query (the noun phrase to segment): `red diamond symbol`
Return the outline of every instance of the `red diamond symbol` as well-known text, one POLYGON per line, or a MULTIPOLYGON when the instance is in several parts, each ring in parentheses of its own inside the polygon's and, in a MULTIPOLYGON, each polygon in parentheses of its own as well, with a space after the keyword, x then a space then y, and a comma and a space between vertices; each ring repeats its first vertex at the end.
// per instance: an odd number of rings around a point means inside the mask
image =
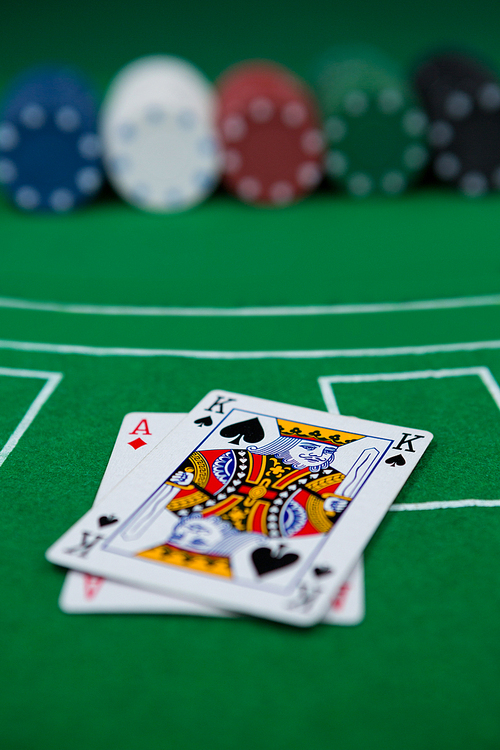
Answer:
POLYGON ((139 438, 136 439, 128 443, 128 444, 136 450, 141 447, 147 444, 146 443, 146 442, 139 437, 139 438))

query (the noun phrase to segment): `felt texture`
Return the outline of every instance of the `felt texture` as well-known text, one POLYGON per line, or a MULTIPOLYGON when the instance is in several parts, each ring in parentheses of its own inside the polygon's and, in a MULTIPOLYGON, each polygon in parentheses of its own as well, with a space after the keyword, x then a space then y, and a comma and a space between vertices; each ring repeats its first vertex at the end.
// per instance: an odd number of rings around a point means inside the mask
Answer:
MULTIPOLYGON (((322 350, 379 348, 499 340, 500 306, 391 313, 278 317, 191 317, 84 315, 0 306, 1 341, 130 348, 212 351, 316 351, 315 358, 230 360, 172 356, 49 353, 10 349, 0 342, 0 368, 63 373, 63 379, 0 469, 1 544, 0 549, 0 745, 8 750, 130 750, 164 747, 186 750, 361 750, 494 750, 500 746, 499 643, 498 639, 500 507, 389 513, 365 551, 367 618, 354 629, 320 625, 307 631, 247 618, 228 620, 180 616, 65 615, 56 606, 65 571, 45 562, 44 551, 91 506, 124 414, 131 411, 186 411, 211 388, 222 388, 324 410, 318 379, 323 376, 487 367, 500 382, 500 350, 386 356, 326 356, 322 350)), ((471 202, 448 190, 425 187, 395 199, 350 200, 329 188, 287 209, 258 211, 220 193, 195 210, 174 216, 147 215, 120 203, 107 192, 85 210, 65 216, 25 215, 0 200, 0 297, 82 304, 216 307, 321 305, 403 301, 494 294, 500 291, 498 195, 471 202)), ((483 0, 471 4, 356 0, 348 4, 291 0, 174 4, 153 0, 140 6, 127 0, 79 4, 28 1, 5 8, 0 59, 0 84, 27 66, 50 57, 82 66, 103 91, 118 68, 139 55, 162 52, 187 56, 214 79, 229 63, 248 57, 271 57, 307 77, 313 58, 334 42, 356 39, 377 44, 404 64, 444 40, 474 44, 498 62, 499 7, 483 0)), ((499 498, 500 410, 480 378, 473 374, 452 378, 333 385, 340 412, 432 431, 436 437, 397 502, 499 498)), ((0 371, 0 451, 45 382, 0 371)))
MULTIPOLYGON (((91 506, 124 414, 133 410, 185 412, 211 388, 222 388, 325 410, 317 378, 324 376, 488 367, 500 381, 500 350, 410 355, 241 360, 201 359, 191 356, 95 356, 0 349, 0 367, 63 373, 61 382, 0 469, 3 541, 0 551, 0 579, 2 583, 1 732, 5 747, 15 750, 134 748, 163 743, 190 749, 277 748, 343 749, 494 748, 500 739, 498 692, 498 640, 500 508, 483 508, 389 513, 366 550, 367 615, 364 623, 351 629, 321 625, 306 631, 246 618, 231 621, 182 616, 116 615, 67 616, 58 610, 57 599, 65 573, 44 560, 44 550, 91 506)), ((498 256, 492 252, 500 217, 496 200, 468 203, 457 196, 430 190, 398 200, 352 203, 321 194, 284 212, 254 212, 221 195, 196 211, 179 217, 150 217, 111 200, 68 217, 24 217, 0 205, 7 251, 0 287, 3 296, 67 302, 203 306, 298 304, 399 300, 487 293, 498 290, 498 256)), ((493 306, 466 309, 334 316, 213 318, 103 316, 0 308, 1 339, 94 346, 219 351, 349 349, 498 339, 499 309, 493 306)), ((480 378, 475 374, 437 379, 333 384, 340 412, 432 431, 436 437, 397 502, 499 498, 500 411, 480 378)), ((43 385, 44 380, 0 374, 0 438, 3 445, 43 385)))

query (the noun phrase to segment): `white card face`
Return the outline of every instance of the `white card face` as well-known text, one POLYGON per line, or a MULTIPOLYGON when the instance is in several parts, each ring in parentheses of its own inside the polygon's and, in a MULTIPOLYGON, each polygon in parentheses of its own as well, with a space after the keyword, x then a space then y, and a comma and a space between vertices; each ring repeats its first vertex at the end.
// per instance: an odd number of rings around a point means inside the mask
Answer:
MULTIPOLYGON (((76 571, 68 571, 59 600, 60 609, 68 613, 139 613, 192 614, 210 616, 231 616, 231 613, 196 603, 141 589, 76 571)), ((133 412, 125 416, 99 489, 94 502, 94 506, 149 453, 186 415, 174 413, 133 412)), ((364 617, 364 580, 362 560, 356 566, 334 601, 324 621, 331 624, 346 625, 358 625, 364 617)))
POLYGON ((133 412, 126 415, 123 420, 104 475, 94 501, 94 505, 98 503, 133 469, 137 466, 148 453, 179 424, 186 415, 182 413, 171 413, 133 412))
POLYGON ((102 500, 49 549, 46 557, 54 563, 122 582, 227 609, 307 627, 321 620, 389 507, 433 437, 426 431, 354 419, 223 391, 212 391, 102 500))
MULTIPOLYGON (((153 592, 88 574, 75 571, 68 571, 58 603, 62 610, 68 613, 124 613, 181 614, 207 616, 230 617, 234 616, 231 612, 153 592)), ((342 586, 323 622, 334 625, 352 626, 361 623, 365 614, 363 561, 359 560, 348 579, 342 586)))

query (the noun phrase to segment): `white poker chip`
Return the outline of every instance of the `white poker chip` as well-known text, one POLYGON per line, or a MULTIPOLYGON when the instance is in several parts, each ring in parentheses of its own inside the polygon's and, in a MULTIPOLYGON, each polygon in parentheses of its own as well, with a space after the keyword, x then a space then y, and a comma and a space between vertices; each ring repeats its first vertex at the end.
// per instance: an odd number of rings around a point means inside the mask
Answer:
POLYGON ((211 94, 211 85, 203 74, 193 65, 187 61, 178 57, 163 55, 145 56, 128 64, 116 75, 112 85, 116 89, 123 85, 129 86, 134 82, 142 83, 152 75, 168 76, 184 84, 194 91, 208 98, 211 94))
POLYGON ((117 110, 128 107, 132 103, 136 106, 143 106, 155 98, 162 98, 175 99, 184 104, 193 107, 201 112, 211 112, 214 106, 215 100, 213 88, 208 80, 190 63, 179 58, 158 55, 147 57, 134 61, 121 70, 110 85, 106 99, 113 101, 113 108, 117 110))
POLYGON ((142 209, 155 212, 171 212, 183 210, 199 203, 211 193, 219 179, 222 159, 214 121, 215 96, 209 82, 190 64, 176 58, 157 56, 136 61, 120 72, 108 91, 100 116, 100 130, 105 164, 110 181, 119 195, 125 200, 142 209))

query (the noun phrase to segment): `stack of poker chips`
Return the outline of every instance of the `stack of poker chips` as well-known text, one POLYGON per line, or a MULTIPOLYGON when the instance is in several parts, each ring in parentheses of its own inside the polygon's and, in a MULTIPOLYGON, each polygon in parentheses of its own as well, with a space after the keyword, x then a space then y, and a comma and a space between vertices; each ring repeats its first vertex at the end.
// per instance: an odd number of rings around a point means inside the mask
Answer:
POLYGON ((47 67, 30 70, 14 83, 6 99, 0 118, 0 181, 15 204, 26 211, 38 210, 66 212, 92 198, 100 188, 103 178, 100 160, 100 149, 96 129, 96 104, 88 84, 82 75, 73 70, 60 67, 47 67))
POLYGON ((30 70, 12 84, 0 112, 0 182, 15 205, 25 211, 69 212, 97 195, 105 174, 118 195, 127 202, 147 212, 172 213, 196 206, 209 197, 222 177, 226 190, 244 202, 258 206, 286 206, 312 193, 326 174, 350 196, 363 197, 375 193, 397 196, 418 181, 430 159, 434 176, 472 198, 500 188, 500 80, 490 65, 460 51, 429 55, 419 65, 411 83, 392 60, 371 47, 349 45, 332 48, 316 66, 313 84, 316 93, 286 68, 270 61, 248 60, 227 69, 213 86, 195 66, 181 58, 164 55, 142 57, 121 69, 109 86, 99 116, 91 88, 82 74, 66 67, 54 66, 30 70))
POLYGON ((449 52, 431 56, 420 65, 415 77, 415 84, 431 121, 429 140, 434 152, 432 165, 434 173, 438 179, 456 186, 466 195, 477 196, 485 193, 491 189, 500 189, 500 90, 499 79, 491 69, 484 64, 462 53, 449 52))
POLYGON ((109 87, 100 113, 100 128, 105 166, 110 182, 118 194, 126 201, 144 210, 155 212, 169 212, 183 210, 201 202, 214 190, 219 178, 221 161, 215 124, 215 95, 212 87, 204 75, 188 62, 178 58, 158 55, 135 60, 119 72, 109 87))
POLYGON ((427 162, 426 133, 427 118, 418 105, 407 80, 394 63, 376 50, 368 47, 340 46, 333 49, 318 63, 314 77, 315 86, 323 114, 327 144, 326 173, 352 196, 363 197, 375 192, 391 195, 400 194, 417 179, 427 162))
POLYGON ((277 64, 265 61, 248 61, 231 68, 220 77, 217 84, 219 96, 219 125, 225 151, 224 186, 245 202, 265 205, 282 206, 301 198, 313 190, 322 179, 323 140, 317 107, 307 87, 289 71, 277 64))

